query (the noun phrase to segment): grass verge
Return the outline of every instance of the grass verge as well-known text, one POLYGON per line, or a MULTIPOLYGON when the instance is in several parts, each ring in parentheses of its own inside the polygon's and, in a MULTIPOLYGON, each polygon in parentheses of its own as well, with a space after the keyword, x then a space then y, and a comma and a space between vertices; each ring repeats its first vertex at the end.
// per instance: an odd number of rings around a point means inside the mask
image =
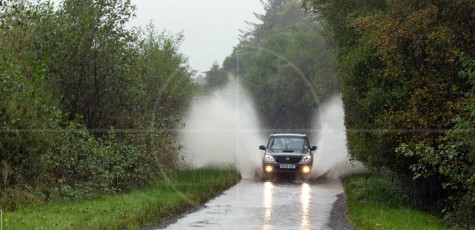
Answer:
POLYGON ((233 170, 213 168, 194 169, 170 173, 167 179, 161 180, 152 186, 133 192, 104 197, 97 199, 81 201, 60 203, 39 206, 30 206, 16 212, 6 212, 3 216, 3 226, 4 230, 15 229, 137 229, 155 224, 203 203, 236 183, 239 179, 239 174, 233 170))
POLYGON ((347 177, 343 180, 347 202, 347 207, 348 217, 353 229, 357 230, 364 229, 447 229, 439 219, 427 213, 416 210, 408 204, 407 200, 398 187, 387 178, 380 175, 370 174, 360 174, 347 177))

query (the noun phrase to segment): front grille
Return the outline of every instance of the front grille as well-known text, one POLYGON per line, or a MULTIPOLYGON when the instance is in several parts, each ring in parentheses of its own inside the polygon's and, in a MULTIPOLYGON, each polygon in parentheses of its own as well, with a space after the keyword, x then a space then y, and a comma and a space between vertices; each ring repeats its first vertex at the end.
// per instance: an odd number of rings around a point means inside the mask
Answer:
POLYGON ((275 159, 277 163, 299 163, 301 159, 301 156, 274 156, 275 159))

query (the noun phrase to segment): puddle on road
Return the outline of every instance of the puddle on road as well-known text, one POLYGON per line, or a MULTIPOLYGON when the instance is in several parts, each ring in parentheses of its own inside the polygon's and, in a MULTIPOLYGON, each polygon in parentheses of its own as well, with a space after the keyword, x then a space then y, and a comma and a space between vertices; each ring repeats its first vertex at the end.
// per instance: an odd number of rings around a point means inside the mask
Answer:
POLYGON ((328 223, 333 204, 337 200, 337 195, 343 192, 341 182, 337 180, 331 181, 313 181, 309 183, 305 182, 287 181, 266 181, 242 180, 241 182, 220 196, 208 202, 204 208, 179 219, 176 223, 170 225, 165 229, 188 229, 193 228, 216 229, 328 229, 327 223, 328 223))

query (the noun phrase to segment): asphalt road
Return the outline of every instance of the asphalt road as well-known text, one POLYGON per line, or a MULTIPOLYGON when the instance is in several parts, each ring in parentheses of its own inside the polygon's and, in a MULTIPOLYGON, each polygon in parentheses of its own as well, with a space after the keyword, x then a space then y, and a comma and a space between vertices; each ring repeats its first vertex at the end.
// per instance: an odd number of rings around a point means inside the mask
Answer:
POLYGON ((178 218, 162 228, 171 229, 264 229, 340 229, 345 228, 346 224, 344 212, 344 203, 342 186, 340 180, 307 182, 290 179, 291 180, 266 181, 244 180, 214 199, 205 204, 202 208, 178 218))

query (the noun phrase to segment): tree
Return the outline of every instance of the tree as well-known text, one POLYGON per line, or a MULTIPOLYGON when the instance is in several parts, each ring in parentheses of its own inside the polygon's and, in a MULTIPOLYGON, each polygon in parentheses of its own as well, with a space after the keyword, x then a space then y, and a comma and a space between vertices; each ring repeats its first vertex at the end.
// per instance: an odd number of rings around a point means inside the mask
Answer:
POLYGON ((319 104, 337 92, 338 79, 335 74, 335 66, 331 49, 323 41, 319 26, 312 21, 309 15, 305 14, 297 1, 269 1, 266 14, 259 18, 264 22, 255 27, 248 39, 244 39, 234 50, 233 54, 226 59, 223 64, 224 69, 239 76, 243 84, 250 92, 254 100, 264 126, 270 129, 307 129, 313 121, 314 111, 318 108, 319 104))
POLYGON ((211 68, 206 73, 206 77, 205 75, 206 82, 204 86, 206 90, 210 90, 222 87, 224 87, 227 82, 229 81, 228 74, 225 70, 223 70, 217 62, 214 62, 211 68))
POLYGON ((130 49, 129 44, 135 40, 134 36, 124 28, 125 24, 133 14, 134 7, 129 0, 88 0, 84 1, 70 0, 65 0, 58 11, 56 19, 60 25, 55 32, 56 36, 54 40, 58 42, 55 50, 53 50, 51 70, 51 82, 58 85, 53 86, 56 95, 61 96, 61 103, 64 109, 68 112, 70 121, 80 115, 90 129, 106 129, 111 126, 127 128, 120 122, 123 118, 121 113, 124 108, 130 106, 128 99, 133 95, 128 95, 127 87, 131 84, 133 74, 130 67, 136 54, 130 49))

